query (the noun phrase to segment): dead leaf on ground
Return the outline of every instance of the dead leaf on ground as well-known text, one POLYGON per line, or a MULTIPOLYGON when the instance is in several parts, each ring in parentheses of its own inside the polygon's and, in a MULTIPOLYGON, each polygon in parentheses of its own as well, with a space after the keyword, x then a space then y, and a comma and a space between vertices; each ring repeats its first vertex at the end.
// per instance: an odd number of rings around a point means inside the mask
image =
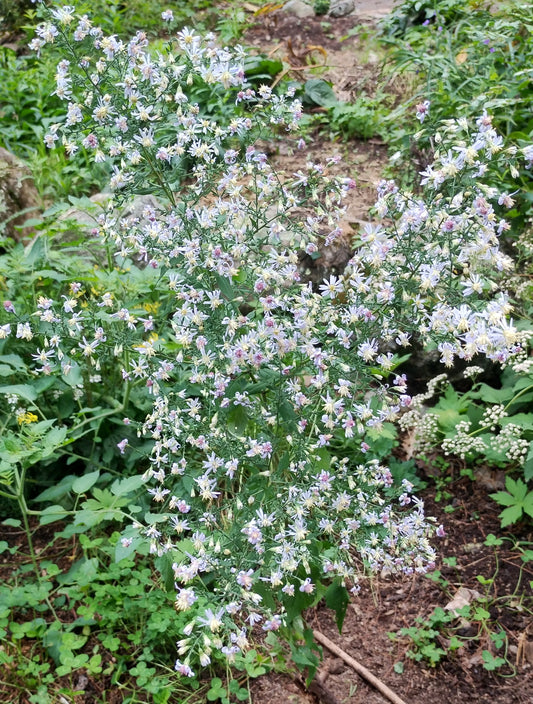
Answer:
POLYGON ((458 611, 465 606, 470 605, 474 601, 482 598, 482 595, 476 590, 470 589, 465 587, 461 587, 456 592, 452 600, 444 606, 444 609, 452 612, 456 617, 460 617, 458 611))
POLYGON ((533 641, 527 640, 527 635, 525 631, 519 635, 516 657, 516 666, 523 666, 527 663, 529 664, 533 664, 533 641))

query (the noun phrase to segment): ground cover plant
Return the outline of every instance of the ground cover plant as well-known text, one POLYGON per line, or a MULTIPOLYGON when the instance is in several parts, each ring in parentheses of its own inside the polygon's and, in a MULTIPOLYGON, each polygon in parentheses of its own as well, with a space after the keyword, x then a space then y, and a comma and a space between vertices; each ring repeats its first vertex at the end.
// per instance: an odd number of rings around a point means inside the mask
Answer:
MULTIPOLYGON (((222 48, 215 36, 182 29, 171 42, 150 45, 141 31, 132 39, 108 36, 74 7, 54 7, 37 29, 31 47, 45 57, 50 45, 61 57, 54 79, 64 110, 46 125, 45 144, 72 155, 82 151, 111 175, 110 188, 89 232, 73 227, 79 240, 61 241, 70 224, 56 221, 58 209, 50 208, 32 244, 10 244, 2 259, 4 297, 0 323, 4 431, 0 448, 2 496, 17 502, 21 517, 8 519, 7 525, 26 534, 30 562, 16 570, 4 592, 2 656, 11 688, 32 692, 32 701, 54 700, 54 674, 71 679, 60 695, 73 697, 84 688, 83 672, 120 688, 125 669, 136 681, 136 693, 123 689, 123 699, 234 701, 248 698, 247 679, 273 666, 284 648, 312 675, 320 660, 303 612, 324 598, 342 626, 349 598, 369 572, 412 575, 434 569, 436 556, 432 537, 444 534, 412 493, 417 480, 410 466, 388 458, 400 414, 416 406, 404 375, 396 369, 416 332, 450 366, 456 358, 473 361, 479 354, 511 367, 524 362, 526 338, 509 318, 512 305, 497 283, 513 262, 497 245, 508 224, 499 210, 512 207, 492 175, 507 172, 521 180, 531 164, 531 147, 502 140, 488 113, 438 124, 439 143, 417 194, 384 180, 379 186, 374 221, 362 230, 347 268, 315 286, 305 279, 299 260, 335 243, 344 199, 354 185, 351 178, 334 176, 335 159, 307 163, 295 173, 276 172, 261 145, 272 133, 306 154, 297 129, 303 107, 291 91, 278 93, 247 80, 243 48, 222 48), (43 561, 33 543, 32 519, 45 527, 64 522, 51 540, 60 557, 43 561), (52 479, 36 499, 32 485, 44 469, 52 479), (128 210, 132 198, 150 192, 139 211, 128 210), (35 650, 29 656, 19 644, 30 639, 35 650)), ((508 496, 519 497, 524 515, 529 505, 516 482, 508 496)), ((488 647, 487 669, 501 665, 488 647)), ((517 436, 517 463, 524 458, 522 436, 517 436)), ((15 554, 18 548, 5 541, 4 554, 15 554)))

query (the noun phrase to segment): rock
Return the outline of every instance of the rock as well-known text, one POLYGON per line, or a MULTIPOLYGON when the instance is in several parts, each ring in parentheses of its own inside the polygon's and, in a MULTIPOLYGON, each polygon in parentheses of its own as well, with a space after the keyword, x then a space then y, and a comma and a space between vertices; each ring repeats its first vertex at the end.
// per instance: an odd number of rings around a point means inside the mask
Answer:
POLYGON ((290 0, 282 7, 283 11, 294 15, 297 17, 302 19, 310 17, 314 17, 315 13, 313 7, 302 0, 290 0))
POLYGON ((336 18, 342 17, 351 14, 355 9, 355 0, 332 0, 329 12, 329 16, 336 18))
POLYGON ((7 150, 0 148, 0 232, 18 241, 30 237, 34 234, 33 229, 20 227, 25 221, 37 215, 41 205, 39 195, 34 183, 31 171, 23 162, 7 150))

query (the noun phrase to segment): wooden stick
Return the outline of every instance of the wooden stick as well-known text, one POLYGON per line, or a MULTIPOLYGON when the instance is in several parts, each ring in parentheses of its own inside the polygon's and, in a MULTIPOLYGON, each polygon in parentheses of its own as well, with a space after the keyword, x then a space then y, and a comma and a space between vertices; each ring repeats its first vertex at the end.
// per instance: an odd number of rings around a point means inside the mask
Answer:
POLYGON ((320 632, 313 631, 315 640, 343 660, 355 670, 359 675, 373 686, 394 704, 406 704, 403 700, 367 669, 320 632))

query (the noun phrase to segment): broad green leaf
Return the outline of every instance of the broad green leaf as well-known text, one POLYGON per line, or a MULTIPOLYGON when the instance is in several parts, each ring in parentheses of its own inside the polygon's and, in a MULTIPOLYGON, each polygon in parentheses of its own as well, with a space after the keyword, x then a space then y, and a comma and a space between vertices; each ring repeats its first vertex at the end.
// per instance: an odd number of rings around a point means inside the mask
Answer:
POLYGON ((23 360, 19 355, 13 354, 7 354, 5 355, 0 355, 0 364, 5 364, 11 366, 14 370, 19 371, 26 371, 26 365, 23 360))
POLYGON ((484 383, 479 385, 478 390, 469 392, 469 397, 477 399, 482 399, 484 403, 493 404, 498 404, 505 403, 511 400, 515 394, 513 388, 508 387, 504 387, 500 389, 496 389, 484 383))
POLYGON ((508 476, 506 479, 506 488, 515 498, 517 502, 522 502, 525 497, 527 493, 527 485, 519 479, 515 480, 508 476))
POLYGON ((533 430, 533 414, 527 413, 519 413, 503 418, 500 422, 503 427, 510 424, 515 424, 519 426, 524 430, 533 430))
POLYGON ((0 393, 5 395, 9 394, 13 394, 19 397, 31 402, 37 399, 38 394, 34 387, 27 384, 16 384, 14 385, 8 385, 0 387, 0 393))
POLYGON ((100 470, 96 470, 78 478, 74 481, 72 485, 72 489, 76 494, 80 494, 85 493, 96 483, 100 475, 100 470))
MULTIPOLYGON (((68 572, 57 577, 57 581, 61 584, 77 583, 80 586, 87 586, 93 580, 97 573, 99 563, 97 558, 86 558, 84 557, 74 563, 68 572)), ((75 646, 68 644, 71 648, 75 646)))
POLYGON ((117 496, 121 496, 135 491, 145 484, 144 480, 142 475, 136 475, 120 480, 115 480, 111 486, 110 489, 113 494, 117 496))
POLYGON ((54 427, 44 436, 43 441, 48 446, 56 448, 63 444, 67 434, 67 427, 54 427))
POLYGON ((40 525, 47 525, 54 522, 62 520, 69 514, 62 506, 58 505, 54 505, 44 509, 40 515, 40 525))
POLYGON ((261 75, 273 77, 280 73, 284 69, 281 60, 265 58, 261 56, 250 56, 245 59, 244 67, 245 73, 247 77, 253 76, 257 80, 261 75))
POLYGON ((491 498, 499 504, 504 506, 508 506, 515 505, 516 501, 514 497, 510 494, 506 492, 501 491, 490 495, 490 499, 491 498))
POLYGON ((342 628, 349 602, 349 595, 346 587, 334 582, 328 588, 325 594, 326 605, 335 611, 336 617, 336 623, 340 634, 342 632, 342 628))
POLYGON ((72 485, 76 478, 74 475, 67 475, 57 484, 41 492, 34 500, 38 502, 47 501, 56 501, 64 497, 72 489, 72 485))
POLYGON ((306 98, 313 103, 322 107, 330 107, 338 104, 338 100, 330 84, 322 79, 309 79, 304 85, 304 93, 306 98))
POLYGON ((530 491, 526 496, 524 499, 522 504, 524 512, 528 514, 529 516, 533 517, 533 491, 530 491))

